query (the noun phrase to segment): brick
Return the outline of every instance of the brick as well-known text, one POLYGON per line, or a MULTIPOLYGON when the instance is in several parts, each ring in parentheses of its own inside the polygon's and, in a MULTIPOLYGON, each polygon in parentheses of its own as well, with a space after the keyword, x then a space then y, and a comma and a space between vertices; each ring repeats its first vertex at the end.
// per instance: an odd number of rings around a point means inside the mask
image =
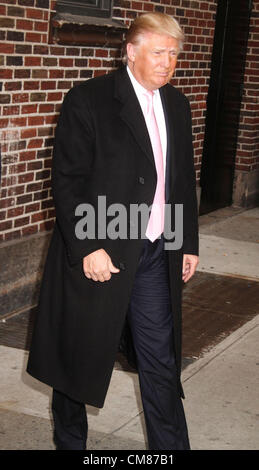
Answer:
POLYGON ((32 170, 35 171, 33 170, 38 170, 42 169, 42 162, 40 161, 34 161, 29 163, 28 162, 27 169, 28 171, 32 170))
POLYGON ((57 59, 55 58, 50 57, 46 58, 44 56, 43 61, 43 66, 52 67, 56 67, 58 62, 57 63, 57 59))
POLYGON ((50 176, 50 170, 43 170, 36 173, 36 180, 48 179, 50 176))
POLYGON ((52 138, 47 138, 49 139, 45 139, 45 147, 52 147, 54 144, 54 139, 52 138))
POLYGON ((87 79, 92 78, 93 72, 92 70, 80 70, 80 78, 83 78, 87 79))
POLYGON ((14 118, 11 118, 10 121, 10 125, 15 127, 15 126, 19 127, 23 127, 26 126, 27 123, 27 119, 24 117, 18 117, 14 118))
POLYGON ((30 220, 29 217, 20 217, 22 218, 17 218, 14 222, 14 227, 20 227, 24 225, 28 225, 30 220))
POLYGON ((49 53, 49 49, 48 46, 35 45, 33 48, 33 52, 34 54, 45 55, 49 53))
POLYGON ((30 45, 21 44, 17 44, 16 46, 15 44, 15 52, 18 54, 31 54, 32 52, 32 46, 30 45))
POLYGON ((30 57, 25 57, 25 61, 24 65, 27 66, 41 66, 41 57, 29 56, 30 57))
POLYGON ((16 23, 16 29, 20 30, 24 30, 28 31, 33 30, 33 21, 22 19, 24 20, 17 20, 16 23))
POLYGON ((1 221, 5 219, 6 217, 6 211, 0 211, 0 219, 1 221))
POLYGON ((17 115, 20 114, 20 107, 18 106, 4 106, 3 109, 3 116, 10 115, 15 115, 13 114, 17 115))
POLYGON ((41 104, 39 107, 39 113, 53 113, 54 111, 54 105, 52 104, 41 104))
POLYGON ((9 6, 7 10, 8 17, 9 16, 20 17, 24 17, 25 13, 25 12, 24 8, 18 7, 9 6))
POLYGON ((34 116, 32 117, 28 117, 28 123, 29 127, 30 125, 32 126, 36 126, 44 124, 44 117, 38 116, 34 116))
POLYGON ((65 53, 65 48, 60 46, 51 46, 50 49, 50 54, 53 55, 64 55, 65 53))
POLYGON ((18 0, 18 4, 24 6, 34 6, 34 0, 18 0))
POLYGON ((34 234, 38 232, 38 226, 36 225, 29 225, 31 226, 23 227, 22 230, 22 236, 26 236, 34 234))
POLYGON ((35 128, 30 128, 32 129, 25 129, 21 130, 21 138, 25 138, 25 139, 29 138, 34 137, 37 135, 37 132, 35 128))
POLYGON ((1 199, 0 197, 0 209, 7 208, 13 206, 15 202, 15 200, 12 196, 12 198, 1 199))
POLYGON ((32 70, 32 78, 47 78, 48 76, 48 71, 44 69, 35 69, 37 70, 32 70))
POLYGON ((7 56, 6 61, 6 65, 9 66, 22 66, 23 64, 23 57, 21 56, 7 56))
POLYGON ((22 183, 26 183, 32 181, 33 181, 34 177, 34 173, 32 171, 31 173, 27 173, 19 175, 18 176, 18 184, 22 183))
POLYGON ((57 70, 49 70, 49 78, 63 78, 64 75, 64 71, 59 69, 57 70))
POLYGON ((25 161, 32 160, 36 158, 36 152, 34 151, 24 151, 26 152, 21 152, 20 155, 20 161, 25 161))
POLYGON ((33 102, 42 102, 46 100, 46 95, 47 97, 46 93, 31 93, 30 97, 30 101, 33 102))
POLYGON ((43 90, 56 89, 56 81, 42 81, 41 84, 41 89, 43 90))
POLYGON ((14 44, 2 43, 0 43, 0 54, 10 54, 14 53, 14 44))
POLYGON ((38 81, 25 81, 24 84, 24 90, 36 90, 40 88, 40 82, 38 81))
POLYGON ((28 104, 27 105, 23 105, 21 111, 22 114, 36 113, 37 111, 37 104, 32 104, 34 105, 28 104))
POLYGON ((5 91, 10 91, 19 90, 23 87, 22 86, 21 82, 6 82, 5 85, 5 91))
POLYGON ((12 102, 15 103, 19 103, 28 102, 29 100, 29 95, 26 93, 20 93, 16 94, 13 94, 12 97, 12 102))
POLYGON ((5 104, 10 103, 11 99, 11 98, 9 94, 0 94, 0 104, 5 104))
POLYGON ((48 30, 48 22, 45 22, 35 21, 34 26, 34 30, 36 31, 47 32, 48 30))
MULTIPOLYGON (((79 73, 79 70, 66 70, 64 71, 65 75, 65 78, 77 78, 79 73)), ((91 72, 91 77, 92 75, 92 70, 91 72)))
POLYGON ((102 49, 96 49, 95 52, 95 56, 98 57, 108 57, 108 50, 102 49))
POLYGON ((30 78, 31 74, 31 71, 29 70, 19 69, 14 71, 14 78, 30 78))
POLYGON ((15 20, 10 18, 0 18, 0 28, 14 28, 15 26, 15 20))
POLYGON ((59 66, 62 67, 72 67, 74 62, 74 60, 73 59, 61 58, 59 60, 59 66))
POLYGON ((72 85, 71 81, 59 81, 58 84, 58 89, 64 89, 69 90, 72 86, 72 85))
POLYGON ((8 230, 12 228, 12 221, 4 221, 6 222, 1 222, 0 225, 0 233, 1 231, 4 232, 6 230, 8 230))
POLYGON ((41 41, 41 34, 34 32, 28 32, 30 33, 26 33, 25 38, 26 42, 35 42, 40 43, 41 41))
POLYGON ((7 41, 15 41, 13 42, 20 41, 24 41, 24 33, 22 32, 11 31, 7 31, 7 41))
POLYGON ((26 214, 28 214, 34 212, 39 211, 40 207, 39 203, 33 203, 28 205, 27 205, 25 209, 26 214))
POLYGON ((89 56, 87 57, 94 56, 94 54, 95 50, 93 49, 87 48, 83 48, 81 51, 81 55, 84 56, 89 56))
POLYGON ((32 139, 29 141, 28 148, 28 149, 31 148, 37 148, 42 147, 43 141, 43 139, 32 139))
POLYGON ((42 128, 38 128, 37 130, 38 136, 52 136, 53 134, 53 129, 52 127, 46 128, 48 127, 44 127, 42 128))
MULTIPOLYGON (((48 196, 48 192, 46 189, 45 191, 41 191, 37 192, 34 193, 34 201, 38 201, 36 200, 42 201, 42 200, 47 198, 48 196)), ((40 185, 42 184, 40 183, 39 183, 40 185)))
POLYGON ((39 19, 43 19, 43 11, 41 10, 27 8, 26 11, 26 17, 28 18, 39 19))
POLYGON ((45 212, 39 212, 35 214, 32 214, 31 217, 31 223, 32 223, 44 220, 46 217, 47 219, 47 211, 43 211, 45 212))
POLYGON ((48 124, 56 124, 58 119, 58 115, 47 115, 45 118, 45 123, 48 124))
POLYGON ((66 48, 65 52, 67 56, 79 56, 80 54, 80 48, 76 47, 68 47, 70 48, 66 48))
POLYGON ((24 189, 25 189, 23 185, 19 185, 21 186, 13 186, 10 188, 8 188, 8 196, 16 196, 18 194, 22 194, 24 193, 24 189))
POLYGON ((63 96, 62 92, 57 92, 53 93, 49 92, 47 96, 47 101, 61 101, 63 96))
POLYGON ((50 157, 52 154, 52 150, 50 149, 42 149, 44 150, 39 150, 37 153, 37 159, 42 159, 48 157, 50 157))
MULTIPOLYGON (((78 67, 86 67, 88 66, 88 59, 75 59, 75 66, 78 67)), ((91 62, 92 59, 90 59, 90 61, 91 62)), ((90 64, 89 62, 89 66, 90 64)))
POLYGON ((100 67, 101 65, 101 60, 95 59, 89 59, 89 67, 100 67))
POLYGON ((44 8, 48 9, 49 7, 49 0, 36 0, 36 2, 35 6, 39 8, 44 8))
POLYGON ((7 211, 7 218, 13 218, 18 216, 23 215, 24 209, 24 207, 14 207, 16 208, 12 208, 7 211))
POLYGON ((33 182, 35 183, 31 183, 27 185, 27 191, 28 193, 38 191, 42 189, 42 183, 40 182, 33 182))
MULTIPOLYGON (((47 199, 49 200, 45 200, 41 202, 41 209, 53 209, 53 200, 51 199, 47 199)), ((48 213, 48 216, 50 216, 50 210, 48 213)), ((51 214, 51 217, 53 217, 55 216, 51 214)))

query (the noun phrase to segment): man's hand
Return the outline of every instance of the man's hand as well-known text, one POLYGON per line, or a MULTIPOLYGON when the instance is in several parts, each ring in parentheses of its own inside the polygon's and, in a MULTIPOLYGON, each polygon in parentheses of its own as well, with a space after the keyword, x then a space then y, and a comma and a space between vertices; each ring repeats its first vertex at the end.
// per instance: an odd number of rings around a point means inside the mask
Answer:
POLYGON ((183 257, 183 263, 182 276, 182 280, 186 283, 192 277, 195 272, 196 269, 199 262, 199 260, 198 256, 194 255, 184 254, 183 257))
POLYGON ((121 271, 114 266, 109 255, 108 255, 104 249, 100 249, 91 253, 83 258, 83 270, 87 278, 96 281, 104 282, 110 279, 112 273, 117 273, 121 271))

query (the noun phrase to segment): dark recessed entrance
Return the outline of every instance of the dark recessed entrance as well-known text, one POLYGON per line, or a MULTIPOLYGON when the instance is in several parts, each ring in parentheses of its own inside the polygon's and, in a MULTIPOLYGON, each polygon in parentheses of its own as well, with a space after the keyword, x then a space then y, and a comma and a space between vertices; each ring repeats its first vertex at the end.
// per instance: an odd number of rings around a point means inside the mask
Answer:
POLYGON ((250 18, 252 4, 252 0, 218 0, 214 41, 210 82, 207 103, 206 125, 200 182, 202 187, 201 194, 200 213, 201 215, 232 204, 233 180, 239 121, 240 107, 243 94, 243 83, 250 18))

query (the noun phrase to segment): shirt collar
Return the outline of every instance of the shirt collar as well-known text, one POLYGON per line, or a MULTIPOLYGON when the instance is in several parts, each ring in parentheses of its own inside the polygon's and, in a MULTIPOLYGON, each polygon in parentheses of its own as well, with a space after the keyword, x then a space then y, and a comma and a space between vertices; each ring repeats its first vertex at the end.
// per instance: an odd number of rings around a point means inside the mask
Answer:
MULTIPOLYGON (((127 71, 128 73, 134 88, 137 93, 141 93, 142 94, 146 92, 147 91, 136 79, 132 73, 128 65, 127 67, 127 71)), ((157 90, 154 90, 155 97, 158 93, 159 95, 159 89, 155 89, 157 90)))

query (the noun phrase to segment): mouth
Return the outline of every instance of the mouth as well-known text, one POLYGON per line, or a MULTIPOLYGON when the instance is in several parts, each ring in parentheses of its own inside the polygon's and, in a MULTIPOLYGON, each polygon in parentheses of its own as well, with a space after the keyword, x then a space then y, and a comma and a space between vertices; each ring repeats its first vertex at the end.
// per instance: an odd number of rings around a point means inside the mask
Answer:
POLYGON ((166 78, 167 77, 170 75, 170 72, 158 72, 158 76, 166 78))

